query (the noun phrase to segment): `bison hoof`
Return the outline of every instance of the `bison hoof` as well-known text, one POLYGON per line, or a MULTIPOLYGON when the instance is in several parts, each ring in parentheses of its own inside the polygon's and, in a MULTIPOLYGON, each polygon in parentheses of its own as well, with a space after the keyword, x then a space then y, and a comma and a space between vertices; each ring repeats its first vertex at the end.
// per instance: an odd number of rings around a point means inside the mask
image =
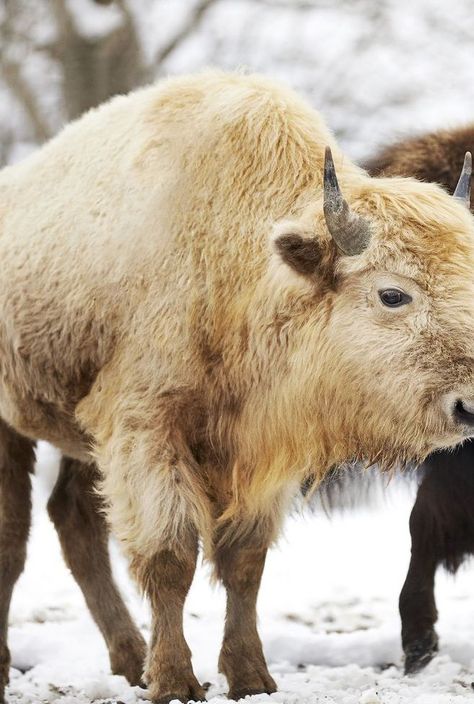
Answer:
POLYGON ((145 688, 143 677, 144 664, 146 652, 146 645, 141 635, 128 639, 110 649, 110 661, 113 674, 124 676, 132 686, 138 685, 145 688))
POLYGON ((10 658, 10 654, 7 646, 3 645, 0 648, 0 704, 5 704, 5 688, 9 683, 10 658))
POLYGON ((205 701, 205 695, 203 691, 202 695, 198 694, 187 694, 185 695, 181 693, 171 693, 157 699, 155 697, 152 701, 152 704, 169 704, 172 700, 177 700, 185 704, 190 701, 196 702, 205 701))
POLYGON ((185 704, 190 701, 198 702, 206 699, 204 690, 200 685, 198 681, 193 677, 189 682, 180 684, 180 687, 166 693, 153 693, 152 698, 153 704, 168 704, 173 700, 177 700, 185 704))
POLYGON ((409 643, 404 647, 405 657, 405 674, 407 675, 416 673, 423 669, 432 659, 438 650, 438 638, 435 631, 430 631, 423 636, 409 643))
POLYGON ((267 694, 271 694, 277 691, 277 686, 273 679, 265 668, 265 671, 261 670, 258 674, 254 672, 251 677, 243 678, 239 678, 240 682, 235 681, 230 683, 230 688, 227 697, 232 700, 238 701, 249 695, 267 694))
POLYGON ((277 687, 267 668, 260 646, 243 653, 232 649, 223 645, 219 660, 219 671, 226 676, 229 686, 228 699, 237 701, 249 695, 265 694, 271 694, 277 691, 277 687))

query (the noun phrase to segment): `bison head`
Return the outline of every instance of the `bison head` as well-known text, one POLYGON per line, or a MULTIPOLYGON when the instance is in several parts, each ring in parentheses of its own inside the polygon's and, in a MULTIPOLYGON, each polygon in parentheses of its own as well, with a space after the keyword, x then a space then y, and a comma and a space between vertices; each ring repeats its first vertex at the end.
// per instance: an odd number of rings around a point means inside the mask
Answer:
POLYGON ((351 167, 340 172, 349 201, 342 196, 330 150, 326 150, 323 199, 306 206, 303 216, 278 225, 273 242, 281 262, 297 276, 286 276, 287 301, 292 300, 297 321, 293 326, 283 394, 298 411, 300 425, 307 438, 313 430, 332 462, 351 457, 392 464, 397 460, 420 459, 435 448, 452 445, 474 434, 474 220, 468 210, 470 186, 470 155, 466 155, 465 165, 454 198, 447 195, 440 187, 407 179, 372 179, 351 167))

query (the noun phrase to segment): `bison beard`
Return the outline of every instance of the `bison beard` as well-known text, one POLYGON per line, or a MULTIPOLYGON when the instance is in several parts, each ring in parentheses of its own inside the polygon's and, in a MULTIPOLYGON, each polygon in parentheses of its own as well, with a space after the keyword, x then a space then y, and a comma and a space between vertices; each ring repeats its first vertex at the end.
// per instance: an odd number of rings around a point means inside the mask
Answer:
MULTIPOLYGON (((410 530, 412 542, 411 560, 399 602, 402 625, 402 643, 405 655, 405 672, 410 673, 418 671, 431 660, 438 647, 438 637, 434 629, 437 618, 437 612, 434 591, 434 579, 437 566, 442 565, 454 574, 467 555, 474 554, 474 445, 472 439, 453 451, 441 451, 429 457, 423 465, 423 477, 410 518, 410 530)), ((453 194, 466 150, 474 150, 474 126, 467 126, 459 129, 438 131, 396 143, 386 148, 365 165, 373 176, 414 176, 424 181, 441 183, 453 194)))
POLYGON ((152 603, 153 627, 145 674, 154 702, 203 697, 182 630, 182 609, 194 570, 199 542, 227 591, 226 626, 218 665, 228 679, 231 696, 274 691, 256 628, 256 600, 267 548, 278 535, 281 520, 301 481, 317 466, 320 480, 333 466, 353 458, 378 461, 385 466, 418 458, 470 435, 474 394, 474 360, 467 341, 474 324, 474 226, 467 210, 437 187, 402 179, 372 180, 342 154, 318 114, 290 92, 261 77, 211 73, 167 81, 113 101, 83 117, 29 159, 0 173, 0 280, 9 284, 0 288, 0 414, 4 429, 3 528, 15 535, 13 552, 3 543, 2 688, 7 678, 6 621, 9 596, 22 566, 29 519, 28 469, 32 462, 31 440, 47 439, 68 455, 49 506, 65 555, 107 641, 113 667, 137 682, 144 645, 111 584, 105 541, 106 529, 87 491, 96 475, 109 521, 130 559, 132 571, 152 603), (388 309, 380 293, 402 288, 407 305, 388 309), (88 571, 83 557, 97 539, 95 579, 88 571), (76 551, 71 546, 71 533, 85 533, 76 551), (80 517, 66 510, 74 501, 81 505, 80 517), (467 409, 462 420, 453 413, 456 403, 467 409), (101 602, 101 589, 109 590, 108 604, 101 602))

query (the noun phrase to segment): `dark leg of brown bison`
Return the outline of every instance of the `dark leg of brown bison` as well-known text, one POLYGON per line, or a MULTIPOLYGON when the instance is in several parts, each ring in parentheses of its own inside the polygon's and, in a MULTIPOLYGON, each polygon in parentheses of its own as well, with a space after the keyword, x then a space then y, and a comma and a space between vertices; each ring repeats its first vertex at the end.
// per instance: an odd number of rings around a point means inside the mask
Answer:
POLYGON ((108 529, 102 512, 100 499, 94 492, 94 481, 97 477, 95 467, 67 458, 62 458, 58 479, 48 503, 48 512, 57 530, 65 560, 84 596, 88 607, 106 642, 109 653, 112 672, 125 676, 131 684, 139 684, 142 679, 146 649, 145 641, 132 620, 113 579, 108 548, 108 529))
POLYGON ((31 503, 30 495, 31 489, 30 474, 34 467, 34 446, 32 442, 18 435, 0 420, 0 702, 4 703, 4 690, 8 680, 10 661, 10 655, 7 644, 8 616, 11 598, 14 586, 23 569, 26 555, 26 547, 30 525, 31 503))
POLYGON ((437 619, 437 612, 434 594, 434 577, 437 564, 431 553, 425 554, 417 534, 418 528, 412 531, 412 554, 408 573, 400 595, 399 604, 402 626, 402 643, 405 656, 405 673, 410 674, 419 670, 431 660, 438 647, 438 639, 434 626, 437 619))
POLYGON ((151 558, 136 556, 131 559, 131 568, 138 581, 150 599, 153 620, 152 633, 145 676, 153 704, 166 704, 175 698, 185 703, 190 700, 199 701, 205 699, 205 693, 194 675, 191 662, 191 653, 183 635, 183 607, 195 570, 198 547, 197 537, 190 535, 180 541, 179 551, 170 549, 160 551, 151 558))
POLYGON ((226 676, 229 686, 228 698, 237 700, 251 694, 275 692, 277 688, 273 679, 269 674, 263 653, 262 646, 257 630, 256 602, 267 551, 266 547, 254 546, 236 541, 216 549, 214 558, 218 577, 224 584, 227 594, 227 603, 226 618, 223 642, 219 658, 219 670, 226 676))
POLYGON ((424 475, 410 519, 410 529, 412 540, 412 555, 408 572, 400 597, 400 611, 402 623, 402 642, 405 655, 405 673, 413 673, 425 666, 436 652, 438 639, 434 627, 437 617, 434 589, 434 579, 437 566, 441 564, 454 573, 467 555, 474 552, 474 442, 470 441, 453 451, 436 453, 429 457, 423 469, 424 475))

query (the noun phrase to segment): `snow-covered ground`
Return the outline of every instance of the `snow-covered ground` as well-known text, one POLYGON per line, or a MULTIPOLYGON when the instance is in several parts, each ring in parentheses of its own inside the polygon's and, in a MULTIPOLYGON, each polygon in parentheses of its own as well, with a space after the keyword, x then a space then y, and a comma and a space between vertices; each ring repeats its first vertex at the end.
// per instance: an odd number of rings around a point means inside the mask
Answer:
MULTIPOLYGON (((376 508, 364 507, 328 518, 324 513, 289 518, 283 538, 268 559, 259 601, 260 629, 269 666, 279 686, 278 694, 252 697, 252 703, 295 704, 461 704, 473 701, 474 657, 474 571, 466 565, 455 579, 439 572, 437 582, 441 647, 439 656, 419 676, 403 677, 397 599, 409 558, 408 518, 414 491, 391 485, 376 508)), ((80 592, 61 559, 58 542, 44 508, 58 460, 52 448, 41 444, 35 488, 34 521, 26 569, 17 586, 11 610, 10 641, 13 665, 9 695, 11 703, 55 702, 63 704, 98 702, 133 704, 146 700, 146 691, 130 687, 122 677, 110 675, 106 651, 99 632, 89 616, 80 592)), ((209 585, 206 566, 200 566, 187 602, 184 628, 194 656, 195 672, 202 682, 211 682, 207 699, 214 704, 225 702, 226 682, 217 672, 217 658, 223 623, 224 596, 221 589, 209 585)), ((149 632, 149 613, 146 605, 134 590, 116 546, 112 548, 119 582, 135 617, 146 637, 149 632)))

